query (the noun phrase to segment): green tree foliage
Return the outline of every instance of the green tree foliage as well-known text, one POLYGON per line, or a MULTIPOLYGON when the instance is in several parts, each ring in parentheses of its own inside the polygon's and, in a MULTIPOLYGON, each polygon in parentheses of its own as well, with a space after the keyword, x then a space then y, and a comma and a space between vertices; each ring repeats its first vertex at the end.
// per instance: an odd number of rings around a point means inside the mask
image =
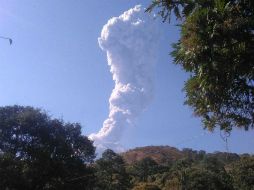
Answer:
MULTIPOLYGON (((227 181, 223 178, 221 178, 218 175, 210 170, 203 169, 197 168, 191 168, 187 170, 186 177, 186 182, 182 188, 188 190, 188 189, 195 190, 205 190, 203 189, 210 190, 231 190, 232 188, 229 182, 231 181, 227 181)), ((228 180, 229 178, 226 174, 222 176, 225 177, 227 177, 228 180)))
POLYGON ((140 183, 136 185, 133 189, 134 190, 161 190, 157 185, 145 183, 140 183))
POLYGON ((195 190, 201 190, 205 189, 210 190, 229 190, 233 189, 231 184, 230 177, 225 170, 223 165, 215 159, 211 158, 210 159, 206 159, 198 163, 194 160, 190 161, 190 159, 177 161, 169 173, 169 174, 164 182, 163 189, 173 189, 190 190, 188 189, 195 190))
MULTIPOLYGON (((9 107, 0 107, 0 189, 7 190, 67 190, 72 189, 81 190, 128 190, 133 188, 135 190, 199 190, 203 189, 220 190, 253 190, 254 184, 254 156, 249 154, 240 155, 229 153, 206 153, 203 151, 195 151, 189 148, 172 152, 183 156, 173 160, 168 158, 159 164, 149 157, 145 156, 139 161, 126 165, 121 155, 117 154, 111 150, 107 150, 103 153, 101 158, 94 163, 95 155, 95 149, 91 141, 86 137, 81 134, 81 125, 74 123, 65 123, 61 120, 53 119, 44 112, 39 109, 35 109, 31 107, 13 106, 9 107)), ((173 155, 165 154, 171 158, 175 158, 173 155)))
POLYGON ((240 160, 235 162, 232 167, 232 171, 230 173, 233 179, 235 189, 248 190, 254 190, 254 157, 244 157, 240 160))
POLYGON ((0 157, 0 189, 2 189, 4 190, 8 188, 11 189, 26 189, 27 185, 28 187, 28 182, 25 178, 25 177, 22 173, 23 166, 24 162, 15 160, 13 157, 13 156, 6 154, 2 154, 0 157))
POLYGON ((150 176, 158 172, 159 167, 157 163, 152 159, 148 157, 147 157, 135 163, 133 169, 132 173, 137 179, 138 177, 138 181, 145 182, 147 182, 149 176, 150 176))
POLYGON ((184 70, 191 74, 190 78, 185 84, 184 89, 186 93, 186 104, 190 105, 194 110, 195 115, 202 117, 204 127, 213 130, 216 126, 227 132, 231 131, 233 127, 239 127, 247 130, 254 127, 254 30, 254 0, 155 0, 147 10, 147 12, 159 7, 159 13, 165 21, 170 19, 173 13, 180 22, 181 34, 179 41, 173 45, 174 50, 171 55, 174 57, 174 63, 182 66, 184 70))
POLYGON ((50 189, 91 189, 94 181, 92 169, 88 165, 95 157, 95 149, 91 141, 86 137, 81 134, 81 127, 79 124, 65 123, 62 120, 52 119, 44 112, 39 109, 35 109, 31 107, 13 106, 11 107, 1 107, 0 112, 0 189, 10 189, 14 190, 19 189, 33 190, 50 189))
MULTIPOLYGON (((163 154, 165 152, 159 151, 161 147, 154 148, 149 151, 145 148, 143 154, 140 147, 136 160, 132 157, 132 161, 128 167, 128 172, 131 174, 134 187, 133 189, 144 189, 152 187, 164 190, 199 190, 203 189, 218 190, 228 190, 249 189, 253 188, 254 179, 253 174, 253 155, 247 154, 237 155, 239 154, 221 152, 207 153, 201 150, 197 151, 188 148, 184 148, 182 151, 178 150, 165 155, 171 157, 171 163, 168 162, 169 159, 161 159, 159 163, 153 161, 149 156, 150 154, 154 156, 153 151, 159 154, 163 154), (176 159, 172 159, 176 152, 182 156, 176 159), (161 162, 163 160, 166 162, 161 162)), ((133 151, 136 152, 136 149, 130 150, 126 153, 122 154, 126 159, 129 155, 127 154, 133 155, 133 151)))
POLYGON ((192 163, 192 161, 188 159, 183 159, 185 160, 180 160, 175 162, 175 163, 171 169, 170 174, 168 180, 167 184, 166 182, 166 187, 169 188, 180 188, 185 190, 187 185, 187 170, 191 167, 192 163))
POLYGON ((130 181, 130 177, 126 171, 125 164, 125 163, 121 156, 112 151, 112 150, 108 149, 103 153, 101 158, 96 161, 96 175, 98 180, 97 183, 97 189, 102 190, 125 190, 129 189, 131 185, 130 181))

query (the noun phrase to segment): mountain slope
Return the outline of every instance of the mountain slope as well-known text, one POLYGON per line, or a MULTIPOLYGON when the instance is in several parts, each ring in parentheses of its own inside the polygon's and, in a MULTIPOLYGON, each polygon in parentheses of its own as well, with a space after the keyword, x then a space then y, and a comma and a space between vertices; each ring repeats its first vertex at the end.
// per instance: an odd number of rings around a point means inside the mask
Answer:
POLYGON ((239 155, 235 153, 221 152, 207 153, 204 151, 198 151, 187 148, 180 150, 176 148, 168 146, 147 146, 145 147, 139 147, 134 149, 128 150, 128 151, 121 154, 127 164, 132 164, 143 159, 148 157, 151 158, 159 164, 166 164, 170 162, 173 162, 177 160, 186 158, 194 160, 201 160, 205 157, 207 158, 212 157, 217 159, 224 164, 232 162, 239 159, 241 155, 239 155))
POLYGON ((139 161, 145 158, 149 157, 151 158, 159 164, 167 163, 173 161, 183 158, 184 158, 184 154, 179 150, 176 148, 168 146, 148 146, 144 147, 140 147, 133 149, 130 150, 121 154, 126 162, 127 164, 131 164, 137 161, 139 161))

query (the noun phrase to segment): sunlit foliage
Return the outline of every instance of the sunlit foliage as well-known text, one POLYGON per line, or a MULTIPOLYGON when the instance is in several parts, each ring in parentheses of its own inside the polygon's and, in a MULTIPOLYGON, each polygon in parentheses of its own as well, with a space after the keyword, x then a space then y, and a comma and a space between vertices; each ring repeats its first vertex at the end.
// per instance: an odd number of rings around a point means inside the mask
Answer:
POLYGON ((180 0, 173 1, 168 0, 155 0, 147 10, 148 12, 156 8, 164 21, 169 21, 173 13, 178 20, 181 31, 180 39, 173 46, 174 50, 171 54, 174 58, 174 63, 182 66, 185 71, 190 73, 190 78, 185 84, 184 89, 186 93, 186 103, 192 107, 196 116, 201 116, 205 128, 212 130, 217 127, 227 132, 231 131, 233 127, 239 127, 247 130, 254 127, 254 29, 254 1, 250 0, 180 0))

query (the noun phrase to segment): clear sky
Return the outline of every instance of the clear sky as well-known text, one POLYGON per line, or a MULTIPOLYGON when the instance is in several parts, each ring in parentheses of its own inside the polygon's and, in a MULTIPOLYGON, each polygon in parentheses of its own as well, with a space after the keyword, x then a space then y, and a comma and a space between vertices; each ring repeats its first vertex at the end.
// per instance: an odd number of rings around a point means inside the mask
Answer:
MULTIPOLYGON (((80 122, 83 127, 83 133, 87 135, 96 132, 102 127, 102 123, 108 117, 108 100, 114 85, 107 63, 106 54, 98 47, 98 40, 103 26, 111 17, 119 15, 138 4, 147 6, 150 1, 132 0, 42 0, 0 0, 0 24, 1 30, 0 35, 13 38, 13 46, 8 45, 8 41, 0 40, 0 66, 0 106, 19 104, 34 106, 47 110, 52 117, 60 118, 70 122, 80 122)), ((127 129, 121 142, 126 149, 139 146, 154 145, 168 145, 180 148, 186 147, 198 150, 202 149, 211 152, 218 150, 226 152, 226 145, 220 136, 219 132, 207 133, 202 129, 200 119, 193 116, 190 108, 183 105, 184 100, 183 85, 188 76, 182 69, 172 63, 172 58, 168 55, 171 49, 170 44, 177 41, 179 35, 178 28, 172 24, 160 24, 163 31, 160 38, 159 55, 155 73, 155 90, 154 99, 145 112, 138 117, 135 126, 127 129)), ((229 151, 240 153, 254 153, 254 131, 246 132, 242 130, 234 130, 228 140, 229 151)))

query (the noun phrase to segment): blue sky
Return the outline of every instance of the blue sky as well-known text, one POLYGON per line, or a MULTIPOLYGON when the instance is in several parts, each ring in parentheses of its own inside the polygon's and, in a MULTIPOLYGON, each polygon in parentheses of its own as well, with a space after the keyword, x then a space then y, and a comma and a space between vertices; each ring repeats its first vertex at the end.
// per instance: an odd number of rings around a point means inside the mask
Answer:
MULTIPOLYGON (((47 110, 53 117, 62 118, 66 121, 82 123, 83 133, 87 135, 96 132, 102 127, 102 123, 108 117, 108 100, 114 85, 107 63, 106 54, 99 48, 97 39, 100 35, 103 26, 111 17, 119 15, 138 4, 148 5, 150 1, 127 0, 77 0, 73 1, 67 0, 0 0, 0 18, 1 36, 10 36, 14 42, 10 47, 8 41, 0 40, 0 56, 1 60, 0 79, 0 106, 17 104, 34 106, 47 110)), ((170 44, 177 41, 179 35, 178 28, 172 24, 160 24, 163 31, 160 38, 159 56, 155 74, 155 92, 154 99, 147 109, 137 120, 135 126, 127 129, 121 142, 126 149, 138 146, 153 145, 168 145, 180 148, 186 147, 211 152, 217 150, 226 151, 225 143, 221 138, 219 132, 207 133, 202 129, 200 119, 193 116, 190 108, 183 105, 185 95, 182 91, 183 85, 188 76, 180 67, 172 64, 172 60, 169 55, 170 49, 170 44)), ((229 151, 241 153, 245 152, 254 153, 254 144, 253 131, 234 130, 229 139, 229 151)))

